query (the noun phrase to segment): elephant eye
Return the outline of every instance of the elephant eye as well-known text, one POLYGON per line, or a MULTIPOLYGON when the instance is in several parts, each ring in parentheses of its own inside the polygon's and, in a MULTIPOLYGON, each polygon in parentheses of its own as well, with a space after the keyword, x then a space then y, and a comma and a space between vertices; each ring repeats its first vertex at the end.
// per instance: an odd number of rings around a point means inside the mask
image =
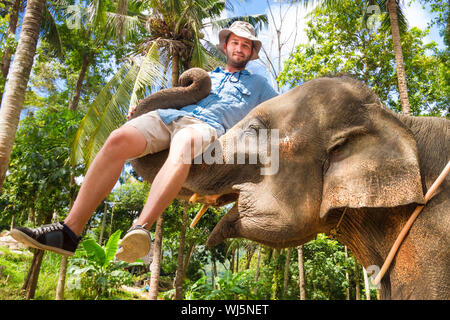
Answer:
POLYGON ((263 129, 267 128, 266 124, 263 120, 258 117, 252 117, 247 123, 243 130, 243 134, 249 136, 257 136, 260 134, 260 130, 263 129))
POLYGON ((335 142, 328 150, 328 153, 334 155, 338 154, 341 148, 347 141, 347 139, 343 138, 341 138, 335 142))
POLYGON ((247 128, 246 133, 247 133, 256 135, 258 131, 259 127, 257 125, 253 124, 252 124, 247 128))

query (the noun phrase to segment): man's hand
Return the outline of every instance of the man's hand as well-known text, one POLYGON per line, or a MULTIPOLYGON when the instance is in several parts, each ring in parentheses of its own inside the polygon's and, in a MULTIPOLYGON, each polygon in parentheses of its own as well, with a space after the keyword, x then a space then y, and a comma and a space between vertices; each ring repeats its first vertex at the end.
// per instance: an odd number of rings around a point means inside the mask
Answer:
MULTIPOLYGON (((134 106, 130 108, 127 116, 126 117, 128 121, 132 115, 136 110, 137 109, 137 105, 135 106, 134 106)), ((140 101, 139 99, 138 106, 141 103, 142 99, 140 101)))

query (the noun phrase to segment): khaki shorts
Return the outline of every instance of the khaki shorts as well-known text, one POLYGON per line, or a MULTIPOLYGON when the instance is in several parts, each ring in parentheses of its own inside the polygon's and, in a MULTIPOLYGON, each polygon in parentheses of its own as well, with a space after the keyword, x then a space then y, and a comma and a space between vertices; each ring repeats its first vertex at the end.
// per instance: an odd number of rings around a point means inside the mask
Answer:
POLYGON ((201 145, 203 150, 196 149, 194 152, 194 157, 205 151, 209 144, 218 138, 217 130, 213 127, 205 122, 190 116, 184 116, 173 121, 166 125, 160 117, 158 112, 155 110, 137 117, 125 123, 124 126, 131 126, 139 130, 146 139, 147 143, 145 151, 137 157, 133 158, 134 159, 139 158, 148 154, 152 154, 167 149, 169 149, 171 141, 175 135, 185 128, 192 128, 200 132, 202 138, 201 145))

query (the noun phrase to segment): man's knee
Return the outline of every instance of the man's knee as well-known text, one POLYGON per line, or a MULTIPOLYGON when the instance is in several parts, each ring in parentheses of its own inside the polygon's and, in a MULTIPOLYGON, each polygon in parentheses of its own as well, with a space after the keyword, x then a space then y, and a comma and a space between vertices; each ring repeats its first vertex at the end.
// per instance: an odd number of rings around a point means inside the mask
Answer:
POLYGON ((102 150, 111 156, 120 157, 127 159, 132 156, 136 156, 144 152, 147 143, 144 136, 134 127, 126 126, 128 127, 122 127, 112 131, 108 138, 103 146, 102 150))
POLYGON ((189 128, 185 128, 176 133, 172 140, 169 153, 169 157, 174 161, 179 163, 180 161, 186 164, 190 164, 195 155, 201 152, 202 142, 202 137, 196 130, 189 128))

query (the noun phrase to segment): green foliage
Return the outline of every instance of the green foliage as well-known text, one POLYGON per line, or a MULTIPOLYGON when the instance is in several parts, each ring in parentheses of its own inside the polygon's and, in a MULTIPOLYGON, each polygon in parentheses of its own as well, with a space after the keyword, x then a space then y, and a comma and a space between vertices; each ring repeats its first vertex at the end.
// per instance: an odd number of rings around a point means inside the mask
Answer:
POLYGON ((254 282, 255 275, 253 270, 247 270, 236 273, 233 273, 228 269, 223 276, 217 280, 215 289, 213 288, 207 276, 204 276, 194 283, 187 289, 185 299, 190 300, 198 300, 202 299, 213 300, 225 300, 248 299, 252 300, 257 299, 263 299, 263 297, 258 295, 253 292, 253 288, 257 288, 259 284, 254 282))
MULTIPOLYGON (((299 45, 297 49, 285 63, 284 71, 279 75, 279 80, 283 85, 296 86, 316 77, 345 73, 352 75, 369 85, 385 104, 395 110, 399 111, 400 107, 392 39, 389 32, 379 27, 370 28, 363 20, 366 0, 344 1, 331 12, 324 10, 319 10, 313 14, 307 24, 306 34, 310 43, 299 45)), ((402 46, 412 114, 417 115, 421 114, 438 115, 445 114, 449 100, 448 66, 439 57, 436 43, 424 44, 424 39, 428 34, 428 30, 423 31, 416 28, 412 28, 402 33, 402 46)))
POLYGON ((16 224, 23 223, 27 220, 30 207, 37 215, 37 222, 42 223, 52 217, 54 211, 63 216, 67 208, 72 190, 69 189, 71 173, 78 175, 81 171, 82 167, 72 168, 68 159, 70 152, 70 142, 75 132, 80 118, 80 114, 72 112, 63 107, 55 106, 48 106, 26 116, 20 123, 12 153, 9 171, 5 181, 4 191, 0 197, 0 209, 4 211, 0 218, 0 225, 5 228, 9 227, 11 216, 16 215, 16 224))
POLYGON ((114 261, 114 256, 117 250, 121 232, 119 229, 109 238, 105 247, 100 246, 92 239, 85 239, 82 243, 84 250, 77 250, 75 258, 71 259, 71 263, 68 269, 69 278, 68 281, 68 287, 72 290, 74 295, 80 299, 98 299, 107 297, 116 292, 124 284, 131 284, 132 280, 132 275, 123 269, 126 267, 143 264, 140 262, 130 264, 114 261))
POLYGON ((323 234, 319 234, 315 240, 304 245, 305 265, 305 276, 308 280, 306 283, 307 287, 306 291, 309 298, 314 300, 321 299, 345 299, 345 289, 350 286, 345 277, 345 272, 351 272, 354 263, 353 259, 345 260, 344 246, 337 241, 329 238, 323 234))

